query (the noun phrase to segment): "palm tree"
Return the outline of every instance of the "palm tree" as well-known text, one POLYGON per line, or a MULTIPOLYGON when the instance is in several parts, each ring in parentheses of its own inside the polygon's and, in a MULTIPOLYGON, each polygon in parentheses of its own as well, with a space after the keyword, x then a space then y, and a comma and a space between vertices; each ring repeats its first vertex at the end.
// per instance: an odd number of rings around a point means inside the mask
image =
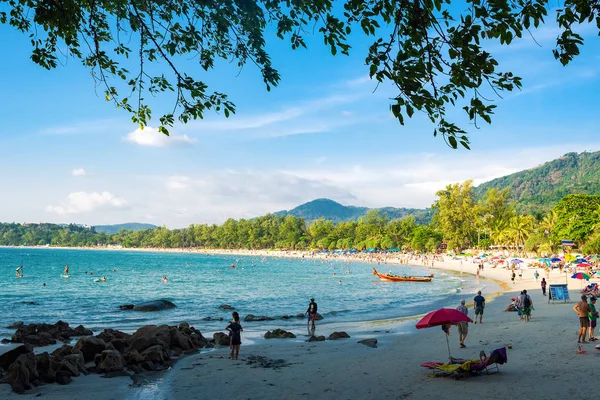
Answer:
POLYGON ((534 226, 534 218, 530 215, 516 215, 510 219, 506 232, 507 235, 512 241, 519 250, 524 246, 525 240, 529 237, 533 230, 534 226))

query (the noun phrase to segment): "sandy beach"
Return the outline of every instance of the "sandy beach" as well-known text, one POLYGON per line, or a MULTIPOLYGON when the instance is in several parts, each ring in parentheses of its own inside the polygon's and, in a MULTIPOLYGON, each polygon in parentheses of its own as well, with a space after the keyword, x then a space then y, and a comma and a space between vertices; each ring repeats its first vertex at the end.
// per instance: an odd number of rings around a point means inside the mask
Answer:
MULTIPOLYGON (((548 303, 533 276, 534 269, 524 269, 523 278, 510 285, 510 271, 500 268, 494 269, 486 266, 480 277, 503 282, 504 293, 487 304, 483 324, 470 325, 465 349, 459 347, 457 329, 453 327, 449 338, 452 356, 466 358, 478 358, 480 350, 491 351, 509 344, 513 347, 508 352, 508 363, 500 367, 500 374, 478 376, 459 381, 449 378, 434 378, 419 364, 430 361, 446 361, 448 356, 443 332, 438 327, 416 331, 416 319, 401 321, 383 321, 366 323, 361 334, 344 340, 307 343, 307 332, 296 332, 298 339, 258 341, 253 345, 242 344, 239 361, 228 360, 228 348, 206 351, 184 358, 168 372, 152 377, 142 386, 133 386, 131 378, 113 378, 109 380, 96 376, 77 378, 68 386, 44 385, 21 395, 11 394, 9 385, 0 385, 0 398, 19 399, 40 396, 51 399, 204 399, 236 397, 251 399, 327 399, 332 398, 355 399, 437 399, 442 395, 449 397, 502 399, 522 396, 548 399, 571 398, 583 395, 583 388, 589 386, 574 377, 576 371, 590 376, 600 353, 591 343, 582 345, 589 354, 576 354, 578 319, 572 307, 579 297, 580 281, 569 279, 571 303, 548 303), (515 312, 504 312, 512 296, 527 288, 532 297, 535 309, 531 322, 519 321, 515 312), (377 338, 378 348, 370 348, 356 342, 365 338, 377 338)), ((466 274, 475 274, 476 264, 447 259, 443 262, 436 262, 434 268, 462 271, 466 274)), ((565 275, 555 270, 550 275, 549 283, 565 283, 565 275)), ((317 327, 316 334, 328 336, 330 327, 317 327)), ((274 251, 256 255, 275 256, 274 251)), ((467 297, 467 305, 472 307, 472 299, 467 297)), ((299 256, 283 253, 279 256, 299 256)))

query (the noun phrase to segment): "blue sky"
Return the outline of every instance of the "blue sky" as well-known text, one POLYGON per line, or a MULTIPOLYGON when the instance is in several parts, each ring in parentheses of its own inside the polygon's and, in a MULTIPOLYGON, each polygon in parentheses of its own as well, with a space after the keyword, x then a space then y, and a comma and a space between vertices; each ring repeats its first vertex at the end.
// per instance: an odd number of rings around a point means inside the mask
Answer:
MULTIPOLYGON (((5 26, 0 26, 3 87, 0 145, 0 171, 4 196, 0 196, 0 222, 70 222, 98 224, 138 221, 179 228, 192 223, 220 222, 229 217, 246 218, 292 207, 319 197, 328 197, 346 204, 370 206, 427 207, 433 202, 435 191, 450 183, 472 178, 477 183, 543 163, 571 151, 599 151, 600 42, 591 26, 582 30, 587 42, 580 56, 566 68, 551 56, 557 29, 551 23, 533 32, 541 48, 528 37, 509 46, 490 45, 504 69, 524 77, 524 90, 496 100, 498 107, 492 126, 470 127, 472 151, 449 149, 441 139, 432 137, 433 126, 420 115, 402 127, 390 116, 388 99, 396 95, 390 86, 381 85, 374 93, 375 83, 369 80, 364 60, 369 40, 356 35, 350 57, 331 55, 318 36, 309 41, 309 49, 292 51, 285 42, 276 41, 268 47, 282 78, 281 85, 267 93, 256 69, 249 65, 241 71, 226 62, 218 63, 216 70, 195 75, 211 84, 211 89, 227 93, 238 108, 236 115, 228 119, 209 112, 204 120, 173 127, 170 139, 157 134, 155 121, 141 133, 129 120, 129 116, 105 101, 101 90, 96 94, 89 72, 74 60, 66 60, 65 65, 49 72, 31 63, 28 38, 5 26)), ((173 106, 166 98, 153 101, 155 118, 173 106)))

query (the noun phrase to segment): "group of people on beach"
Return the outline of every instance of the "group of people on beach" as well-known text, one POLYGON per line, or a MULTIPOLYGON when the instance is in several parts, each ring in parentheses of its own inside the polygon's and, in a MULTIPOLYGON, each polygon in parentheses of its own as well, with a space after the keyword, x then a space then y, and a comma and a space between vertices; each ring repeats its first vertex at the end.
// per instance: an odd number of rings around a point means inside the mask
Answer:
MULTIPOLYGON (((238 312, 234 311, 232 314, 232 320, 225 329, 229 332, 230 344, 230 351, 231 349, 230 358, 233 360, 239 360, 239 353, 241 342, 241 332, 244 330, 240 323, 240 317, 238 312)), ((308 317, 307 324, 307 328, 312 324, 309 331, 314 335, 316 327, 315 324, 317 317, 318 306, 314 298, 311 298, 309 305, 305 313, 308 317)))
MULTIPOLYGON (((475 314, 475 318, 473 320, 474 324, 477 324, 477 319, 479 316, 479 323, 482 324, 483 317, 485 306, 485 299, 482 295, 482 291, 478 291, 476 295, 473 300, 473 305, 475 314)), ((468 335, 468 322, 459 322, 457 326, 459 334, 459 343, 461 348, 466 348, 465 341, 468 335)), ((455 309, 462 313, 466 316, 468 316, 468 309, 466 306, 466 299, 461 299, 459 306, 455 309)))
POLYGON ((593 335, 596 327, 599 314, 595 306, 597 300, 595 296, 590 297, 589 302, 586 293, 581 296, 581 301, 576 304, 573 308, 579 317, 579 324, 580 328, 578 332, 578 343, 589 343, 586 340, 586 335, 589 330, 589 341, 597 341, 598 339, 593 335))

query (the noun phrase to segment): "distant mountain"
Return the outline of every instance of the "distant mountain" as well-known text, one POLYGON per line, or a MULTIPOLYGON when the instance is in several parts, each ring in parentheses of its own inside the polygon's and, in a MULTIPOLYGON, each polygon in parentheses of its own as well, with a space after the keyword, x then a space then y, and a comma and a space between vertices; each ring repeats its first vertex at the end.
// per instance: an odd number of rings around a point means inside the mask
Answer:
MULTIPOLYGON (((274 213, 276 215, 291 215, 304 218, 307 222, 322 218, 336 222, 349 221, 357 220, 371 209, 366 207, 346 206, 329 199, 318 199, 305 203, 289 211, 285 210, 274 213)), ((381 213, 387 215, 390 220, 403 218, 414 215, 416 223, 421 224, 429 224, 433 215, 433 211, 429 209, 397 208, 392 207, 376 208, 381 213)))
POLYGON ((600 194, 600 152, 585 152, 581 153, 568 153, 561 157, 534 168, 522 171, 486 182, 476 187, 474 192, 477 197, 481 197, 490 188, 496 188, 500 189, 509 188, 519 210, 525 212, 547 211, 555 205, 560 199, 569 194, 579 193, 588 194, 600 194))
POLYGON ((133 223, 129 223, 110 225, 98 225, 93 227, 96 232, 100 233, 113 234, 118 233, 120 229, 131 231, 137 231, 141 230, 154 229, 158 227, 155 225, 143 223, 133 223))

